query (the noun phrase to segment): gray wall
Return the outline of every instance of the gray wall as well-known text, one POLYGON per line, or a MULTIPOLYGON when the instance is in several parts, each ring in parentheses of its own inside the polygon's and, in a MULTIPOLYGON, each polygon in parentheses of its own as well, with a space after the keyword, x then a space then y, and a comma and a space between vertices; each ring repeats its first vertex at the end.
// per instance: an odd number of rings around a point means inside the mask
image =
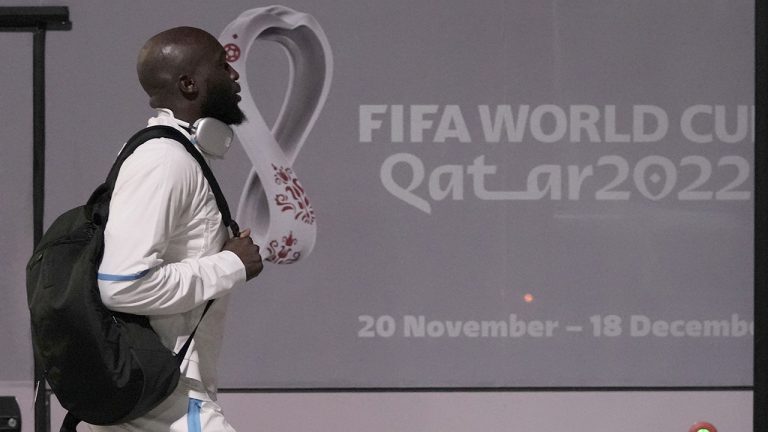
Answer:
MULTIPOLYGON (((740 330, 752 322, 753 147, 750 110, 753 103, 753 3, 748 1, 538 2, 510 1, 373 1, 316 0, 291 2, 291 8, 312 14, 324 28, 334 53, 334 76, 330 97, 294 166, 309 194, 318 218, 318 242, 312 254, 295 265, 271 266, 234 296, 221 364, 221 386, 233 388, 270 387, 744 386, 752 383, 752 338, 740 330), (411 193, 429 205, 429 214, 388 191, 386 161, 408 159, 423 164, 426 177, 411 193), (479 106, 509 106, 516 122, 522 105, 530 108, 528 127, 521 139, 487 136, 479 106), (539 337, 534 323, 526 337, 474 337, 474 325, 511 319, 551 322, 552 334, 539 337), (562 193, 482 195, 477 159, 498 170, 484 177, 484 190, 511 192, 544 187, 548 174, 528 188, 530 172, 559 172, 562 193), (436 169, 455 173, 440 176, 442 188, 453 178, 463 194, 435 199, 428 182, 436 169), (367 140, 360 110, 369 105, 387 105, 387 114, 373 116, 384 123, 367 140), (414 135, 409 116, 420 105, 436 105, 421 139, 414 135), (403 137, 392 130, 392 106, 404 106, 403 137), (731 333, 712 337, 697 328, 722 321, 731 333), (722 106, 724 131, 710 114, 701 106, 722 106), (657 131, 659 116, 669 121, 665 132, 645 143, 642 136, 657 131), (426 336, 407 325, 424 316, 426 336), (656 106, 641 125, 633 112, 656 106), (585 173, 578 195, 570 172, 585 173), (653 333, 644 332, 645 319, 661 322, 653 333), (448 323, 458 329, 455 337, 439 333, 448 323), (744 137, 736 136, 741 120, 748 128, 744 137), (689 125, 680 121, 700 108, 689 125), (736 180, 735 193, 720 192, 736 180)), ((48 168, 46 220, 86 199, 105 174, 121 143, 152 115, 133 72, 136 52, 147 37, 174 25, 194 25, 216 34, 242 11, 259 6, 250 2, 123 2, 71 1, 72 31, 49 33, 47 62, 48 168)), ((0 195, 2 199, 2 283, 7 289, 1 306, 0 352, 0 382, 31 379, 31 359, 22 270, 31 248, 31 36, 5 33, 0 38, 2 63, 0 195)), ((258 46, 247 79, 268 122, 276 118, 287 83, 288 62, 278 48, 265 43, 258 46)), ((214 168, 233 207, 251 165, 239 146, 214 168)), ((391 171, 391 181, 408 189, 414 167, 399 161, 391 171)))

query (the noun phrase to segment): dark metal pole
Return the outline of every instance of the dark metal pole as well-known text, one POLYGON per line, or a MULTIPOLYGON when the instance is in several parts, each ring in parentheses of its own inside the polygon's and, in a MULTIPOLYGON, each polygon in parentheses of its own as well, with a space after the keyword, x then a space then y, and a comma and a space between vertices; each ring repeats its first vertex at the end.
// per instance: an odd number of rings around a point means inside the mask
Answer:
MULTIPOLYGON (((40 242, 43 232, 45 176, 45 43, 46 29, 44 25, 40 25, 33 33, 33 192, 34 247, 40 242)), ((50 395, 47 389, 42 365, 35 359, 34 364, 35 386, 35 402, 34 406, 35 418, 35 432, 50 432, 50 395)))
POLYGON ((33 189, 34 193, 33 202, 34 246, 38 244, 42 237, 43 231, 44 199, 45 169, 45 41, 46 31, 44 27, 38 27, 33 34, 33 189))

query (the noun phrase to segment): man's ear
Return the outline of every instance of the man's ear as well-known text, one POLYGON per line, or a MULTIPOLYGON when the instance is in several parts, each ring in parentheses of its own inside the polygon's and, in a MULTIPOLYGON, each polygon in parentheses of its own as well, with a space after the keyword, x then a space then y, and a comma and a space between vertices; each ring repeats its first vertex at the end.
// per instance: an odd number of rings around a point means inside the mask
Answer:
POLYGON ((179 77, 178 84, 179 88, 183 94, 187 95, 191 95, 197 93, 198 89, 196 81, 191 77, 187 75, 183 75, 179 77))

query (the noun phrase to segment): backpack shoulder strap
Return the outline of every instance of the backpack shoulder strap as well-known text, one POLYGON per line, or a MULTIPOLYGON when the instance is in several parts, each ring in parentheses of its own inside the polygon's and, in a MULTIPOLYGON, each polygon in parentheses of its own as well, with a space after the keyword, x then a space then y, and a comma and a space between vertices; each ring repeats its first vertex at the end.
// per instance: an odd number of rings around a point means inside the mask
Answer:
POLYGON ((60 428, 60 432, 77 432, 77 426, 81 420, 74 416, 71 412, 67 412, 60 428))
MULTIPOLYGON (((230 228, 236 238, 239 234, 239 228, 236 222, 232 219, 227 202, 213 173, 201 153, 184 134, 172 127, 163 125, 157 125, 143 129, 132 136, 125 145, 112 167, 105 183, 110 197, 116 181, 119 170, 124 161, 142 144, 152 139, 159 138, 169 138, 177 141, 182 144, 189 153, 193 156, 200 166, 211 188, 222 216, 223 224, 230 228)), ((197 324, 182 348, 176 355, 179 363, 183 360, 198 327, 214 300, 209 300, 197 324)))
POLYGON ((109 172, 106 181, 94 194, 89 201, 93 200, 97 192, 107 193, 110 198, 120 169, 125 160, 141 145, 150 140, 158 138, 168 138, 179 142, 193 156, 200 166, 202 171, 212 190, 223 221, 224 225, 230 228, 234 236, 239 236, 239 228, 237 224, 232 218, 227 202, 213 173, 200 152, 183 133, 170 126, 156 125, 140 130, 131 137, 121 151, 109 172))

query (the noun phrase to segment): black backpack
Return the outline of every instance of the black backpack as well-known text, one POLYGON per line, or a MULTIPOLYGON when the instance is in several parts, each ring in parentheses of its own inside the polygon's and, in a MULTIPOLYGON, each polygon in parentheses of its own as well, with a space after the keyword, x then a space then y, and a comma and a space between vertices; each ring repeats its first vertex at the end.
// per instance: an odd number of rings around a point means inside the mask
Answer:
MULTIPOLYGON (((226 201, 210 169, 200 153, 180 131, 168 126, 152 126, 137 132, 124 147, 111 169, 106 181, 95 190, 85 205, 72 209, 59 216, 43 235, 27 266, 27 292, 31 321, 33 347, 37 360, 43 365, 47 382, 63 407, 69 410, 60 431, 74 431, 79 420, 98 425, 118 424, 140 417, 158 405, 174 391, 180 377, 179 367, 189 347, 194 331, 177 355, 164 346, 150 325, 147 317, 115 312, 106 308, 101 301, 97 280, 97 273, 102 257, 104 242, 103 233, 107 220, 111 196, 120 167, 138 146, 151 139, 164 137, 179 141, 199 163, 215 197, 225 225, 238 235, 237 225, 231 218, 226 201)), ((211 304, 212 299, 206 306, 203 317, 211 304)))

